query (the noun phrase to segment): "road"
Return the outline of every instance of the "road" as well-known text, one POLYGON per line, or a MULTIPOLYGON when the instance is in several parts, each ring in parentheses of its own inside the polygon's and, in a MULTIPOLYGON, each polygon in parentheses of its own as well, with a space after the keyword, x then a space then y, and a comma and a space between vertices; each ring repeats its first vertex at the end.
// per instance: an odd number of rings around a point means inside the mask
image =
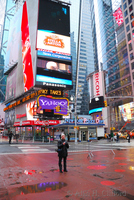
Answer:
MULTIPOLYGON (((35 153, 56 153, 55 150, 57 148, 57 144, 56 142, 52 143, 30 143, 32 144, 20 143, 18 144, 14 142, 15 143, 13 143, 9 145, 8 143, 2 144, 0 144, 0 155, 5 154, 10 154, 35 153)), ((106 140, 98 140, 100 141, 86 142, 78 143, 76 144, 72 142, 69 143, 69 152, 77 152, 81 153, 86 151, 87 152, 91 151, 95 151, 115 149, 127 149, 133 147, 134 147, 134 140, 131 140, 131 143, 129 143, 125 140, 121 140, 119 143, 115 142, 109 142, 106 140)))

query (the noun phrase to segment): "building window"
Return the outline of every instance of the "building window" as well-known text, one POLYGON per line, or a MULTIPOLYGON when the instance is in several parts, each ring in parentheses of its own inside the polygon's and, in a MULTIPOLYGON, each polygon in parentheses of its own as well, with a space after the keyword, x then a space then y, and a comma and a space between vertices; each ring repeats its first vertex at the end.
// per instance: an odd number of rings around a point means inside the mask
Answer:
POLYGON ((131 5, 129 8, 129 12, 131 12, 133 10, 133 6, 131 5))
POLYGON ((127 4, 126 3, 123 5, 124 11, 127 7, 127 4))
POLYGON ((132 74, 134 80, 134 71, 132 74))
POLYGON ((130 64, 132 65, 131 66, 132 70, 134 69, 134 62, 130 64))
POLYGON ((130 43, 129 46, 129 51, 133 50, 132 49, 132 43, 130 43))
POLYGON ((126 28, 127 33, 130 29, 129 24, 126 28))
POLYGON ((126 25, 127 24, 128 24, 129 21, 127 17, 125 20, 126 25))
POLYGON ((132 52, 130 55, 130 60, 133 60, 134 58, 134 56, 132 52))
POLYGON ((128 4, 131 4, 132 2, 132 0, 128 0, 128 4))
POLYGON ((127 9, 124 13, 125 18, 128 14, 127 9))
POLYGON ((130 20, 134 19, 134 15, 133 12, 130 16, 130 20))
POLYGON ((131 26, 133 29, 134 25, 134 19, 131 23, 131 26))
POLYGON ((131 39, 131 37, 130 32, 127 36, 129 42, 131 39))

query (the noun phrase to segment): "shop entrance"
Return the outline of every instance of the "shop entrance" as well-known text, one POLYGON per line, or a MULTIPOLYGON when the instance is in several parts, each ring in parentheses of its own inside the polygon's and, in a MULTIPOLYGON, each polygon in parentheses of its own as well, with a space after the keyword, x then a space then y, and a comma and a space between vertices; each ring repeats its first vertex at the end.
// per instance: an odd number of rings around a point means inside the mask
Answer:
POLYGON ((87 139, 86 140, 87 136, 87 131, 83 131, 82 129, 81 137, 82 141, 86 141, 87 139))

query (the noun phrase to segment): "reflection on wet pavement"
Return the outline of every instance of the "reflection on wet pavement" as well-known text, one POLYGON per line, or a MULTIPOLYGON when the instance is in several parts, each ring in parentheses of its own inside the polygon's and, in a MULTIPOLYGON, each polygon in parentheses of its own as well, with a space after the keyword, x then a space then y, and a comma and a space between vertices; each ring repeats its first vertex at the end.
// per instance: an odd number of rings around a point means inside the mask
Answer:
MULTIPOLYGON (((15 191, 11 194, 9 194, 10 198, 12 198, 18 195, 20 195, 32 193, 39 193, 49 191, 57 190, 62 188, 66 186, 67 186, 67 184, 63 182, 44 182, 46 183, 41 183, 33 185, 28 185, 17 188, 12 191, 15 191)), ((4 196, 7 195, 7 193, 3 193, 4 194, 0 196, 2 197, 6 197, 4 196)))

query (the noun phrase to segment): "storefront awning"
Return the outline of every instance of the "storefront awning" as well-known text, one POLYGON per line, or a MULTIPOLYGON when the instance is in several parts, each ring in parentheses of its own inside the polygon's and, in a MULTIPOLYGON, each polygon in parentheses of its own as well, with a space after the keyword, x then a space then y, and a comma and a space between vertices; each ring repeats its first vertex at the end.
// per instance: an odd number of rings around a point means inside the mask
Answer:
POLYGON ((15 122, 14 125, 14 127, 27 126, 43 126, 56 125, 61 123, 61 121, 59 120, 51 120, 45 121, 31 120, 28 120, 20 122, 15 122))

